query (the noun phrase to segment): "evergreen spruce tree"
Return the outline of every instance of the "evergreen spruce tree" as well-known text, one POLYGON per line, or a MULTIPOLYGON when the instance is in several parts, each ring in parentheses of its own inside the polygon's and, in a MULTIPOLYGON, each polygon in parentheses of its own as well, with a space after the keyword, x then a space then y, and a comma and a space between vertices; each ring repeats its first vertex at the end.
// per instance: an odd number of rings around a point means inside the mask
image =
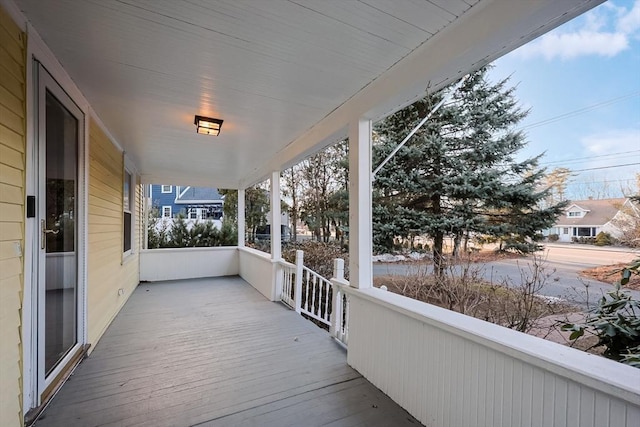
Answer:
POLYGON ((187 224, 185 220, 183 215, 179 214, 174 220, 169 233, 169 242, 171 246, 176 248, 189 247, 193 246, 192 243, 191 235, 188 229, 187 224))
MULTIPOLYGON (((474 234, 494 236, 503 242, 502 248, 526 252, 536 249, 534 240, 540 231, 552 225, 564 206, 559 204, 542 209, 537 206, 546 197, 547 191, 537 191, 537 187, 545 172, 537 168, 538 157, 517 161, 516 155, 526 144, 525 134, 513 129, 528 113, 519 107, 514 95, 515 88, 508 86, 508 78, 494 84, 487 80, 487 67, 469 76, 453 96, 452 100, 441 107, 378 174, 374 183, 374 208, 373 212, 374 244, 378 249, 392 249, 394 237, 407 238, 416 233, 429 236, 433 241, 434 270, 439 277, 443 274, 443 241, 445 237, 453 237, 457 251, 462 241, 474 234)), ((373 150, 374 166, 380 163, 418 123, 444 95, 442 91, 426 97, 380 122, 375 129, 378 137, 373 150)))

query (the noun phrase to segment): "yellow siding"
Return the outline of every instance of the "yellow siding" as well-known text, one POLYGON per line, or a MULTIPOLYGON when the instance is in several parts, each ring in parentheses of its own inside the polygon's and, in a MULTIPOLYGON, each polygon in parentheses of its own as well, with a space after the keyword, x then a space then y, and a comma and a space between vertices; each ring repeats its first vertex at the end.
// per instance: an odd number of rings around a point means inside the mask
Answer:
POLYGON ((23 284, 23 257, 19 252, 24 248, 25 228, 24 222, 26 126, 25 114, 26 46, 26 36, 12 20, 4 9, 0 5, 0 425, 10 427, 22 425, 21 402, 22 398, 21 315, 23 284))
MULTIPOLYGON (((96 123, 92 120, 90 124, 89 171, 88 224, 88 340, 94 346, 138 283, 139 273, 140 228, 139 223, 141 217, 137 215, 134 226, 136 238, 132 240, 133 254, 123 260, 122 251, 123 213, 122 209, 123 169, 123 160, 122 155, 96 123), (124 295, 118 296, 118 289, 123 289, 124 295)), ((141 189, 136 187, 135 212, 139 212, 141 189)))

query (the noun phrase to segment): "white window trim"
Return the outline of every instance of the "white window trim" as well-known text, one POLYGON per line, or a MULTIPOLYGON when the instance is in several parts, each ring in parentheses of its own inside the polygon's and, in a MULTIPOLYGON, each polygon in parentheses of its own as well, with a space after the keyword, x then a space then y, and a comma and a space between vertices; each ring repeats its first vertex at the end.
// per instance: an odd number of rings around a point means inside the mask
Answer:
POLYGON ((162 212, 161 210, 162 216, 162 218, 172 218, 172 210, 171 206, 162 206, 162 212), (168 216, 165 215, 165 210, 167 210, 168 208, 168 216))
MULTIPOLYGON (((135 237, 136 223, 135 206, 136 208, 136 175, 133 171, 132 166, 125 155, 124 175, 129 174, 131 178, 129 193, 129 206, 125 207, 123 202, 123 222, 125 212, 130 214, 131 221, 130 232, 131 236, 130 237, 131 247, 128 251, 123 251, 123 260, 136 252, 135 247, 136 241, 135 237)), ((124 180, 125 176, 123 176, 123 192, 124 190, 124 180)), ((123 225, 123 232, 124 230, 124 223, 123 225)), ((123 199, 124 201, 124 193, 123 195, 123 199)))
POLYGON ((161 193, 164 194, 168 194, 172 193, 172 185, 161 185, 161 193), (168 190, 165 190, 166 187, 168 187, 168 190))
POLYGON ((178 199, 184 196, 184 195, 191 187, 192 186, 187 186, 181 191, 177 191, 178 197, 177 195, 177 199, 178 199))

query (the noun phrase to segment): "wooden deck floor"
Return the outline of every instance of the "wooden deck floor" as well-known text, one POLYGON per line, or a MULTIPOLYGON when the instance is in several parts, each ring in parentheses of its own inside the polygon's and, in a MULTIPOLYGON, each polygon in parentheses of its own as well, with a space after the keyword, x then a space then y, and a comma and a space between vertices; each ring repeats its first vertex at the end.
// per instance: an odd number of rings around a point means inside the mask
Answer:
POLYGON ((346 352, 322 330, 280 304, 269 302, 239 277, 143 284, 139 286, 90 356, 78 368, 37 422, 36 426, 282 426, 419 426, 418 422, 346 364, 346 352))

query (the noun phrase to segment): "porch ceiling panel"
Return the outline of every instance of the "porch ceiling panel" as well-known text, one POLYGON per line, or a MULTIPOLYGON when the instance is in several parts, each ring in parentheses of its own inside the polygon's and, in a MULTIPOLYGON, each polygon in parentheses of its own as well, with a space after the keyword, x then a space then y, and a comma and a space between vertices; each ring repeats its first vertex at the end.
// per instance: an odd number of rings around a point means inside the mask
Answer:
POLYGON ((504 39, 500 46, 516 46, 521 39, 534 37, 536 28, 547 30, 598 4, 599 0, 543 0, 521 3, 513 8, 508 0, 393 0, 330 1, 310 0, 58 0, 54 1, 16 0, 18 5, 70 75, 114 137, 135 162, 145 182, 233 187, 251 182, 327 143, 329 137, 338 136, 350 118, 373 112, 379 117, 381 102, 388 109, 396 109, 423 94, 427 83, 437 77, 436 83, 443 83, 442 76, 429 75, 430 70, 415 70, 419 84, 396 71, 419 55, 455 64, 455 68, 479 66, 478 60, 497 55, 496 38, 504 39), (429 43, 442 33, 453 39, 463 32, 467 40, 481 40, 477 50, 429 50, 429 43), (195 114, 224 119, 222 131, 218 138, 196 134, 193 119, 195 114), (475 14, 497 17, 480 27, 466 24, 475 14), (333 126, 323 126, 323 122, 335 119, 336 110, 342 118, 333 126), (378 100, 377 105, 353 101, 364 98, 378 100), (497 13, 506 6, 514 13, 497 13), (518 25, 524 17, 528 20, 525 26, 518 25), (384 79, 385 85, 371 84, 384 79))

